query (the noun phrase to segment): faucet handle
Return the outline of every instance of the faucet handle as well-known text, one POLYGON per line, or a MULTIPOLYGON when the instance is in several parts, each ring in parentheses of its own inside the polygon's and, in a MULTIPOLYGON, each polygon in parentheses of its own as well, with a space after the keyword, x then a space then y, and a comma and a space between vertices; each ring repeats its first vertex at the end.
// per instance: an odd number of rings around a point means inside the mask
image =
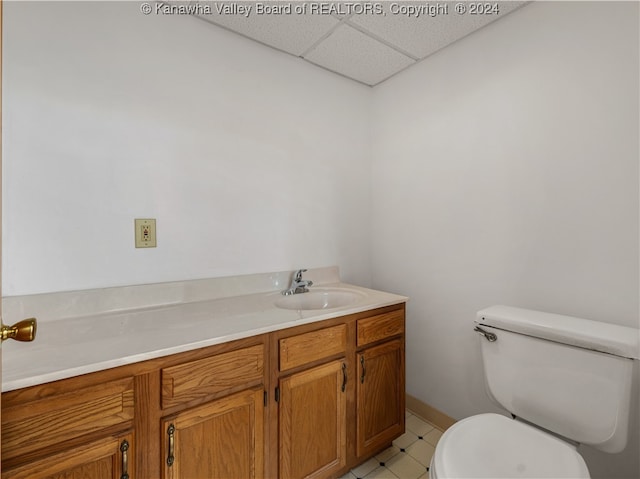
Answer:
POLYGON ((302 277, 302 273, 306 272, 308 270, 306 269, 300 269, 295 271, 294 277, 295 281, 301 281, 302 277))

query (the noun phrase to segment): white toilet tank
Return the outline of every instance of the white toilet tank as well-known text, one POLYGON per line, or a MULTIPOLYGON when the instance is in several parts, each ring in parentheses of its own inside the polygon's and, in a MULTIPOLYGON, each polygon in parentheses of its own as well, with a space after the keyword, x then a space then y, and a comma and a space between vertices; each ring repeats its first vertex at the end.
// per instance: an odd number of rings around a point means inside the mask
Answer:
POLYGON ((622 451, 626 445, 629 419, 633 361, 639 354, 639 330, 607 323, 505 306, 492 306, 477 313, 476 325, 486 332, 495 334, 495 341, 489 341, 483 333, 479 335, 488 391, 497 402, 515 416, 581 444, 587 444, 606 452, 614 453, 622 451))

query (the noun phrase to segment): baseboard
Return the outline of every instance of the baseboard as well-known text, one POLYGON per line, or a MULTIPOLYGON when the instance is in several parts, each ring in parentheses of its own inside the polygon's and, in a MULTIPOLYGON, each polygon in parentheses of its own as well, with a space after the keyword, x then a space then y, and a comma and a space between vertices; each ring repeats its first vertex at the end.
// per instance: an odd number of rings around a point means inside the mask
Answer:
POLYGON ((444 431, 456 422, 455 420, 444 413, 433 407, 406 393, 406 408, 420 417, 426 420, 438 428, 444 431))

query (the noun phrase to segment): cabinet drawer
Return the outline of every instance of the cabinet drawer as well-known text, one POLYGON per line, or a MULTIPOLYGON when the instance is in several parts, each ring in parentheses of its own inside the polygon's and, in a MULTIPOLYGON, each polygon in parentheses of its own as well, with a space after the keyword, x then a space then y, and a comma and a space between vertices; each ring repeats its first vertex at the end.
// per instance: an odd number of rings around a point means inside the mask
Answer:
POLYGON ((336 326, 306 333, 282 339, 279 340, 279 346, 280 372, 289 369, 314 361, 335 355, 346 351, 347 339, 347 324, 341 324, 336 326))
POLYGON ((401 310, 398 310, 358 320, 357 323, 357 346, 361 346, 404 333, 404 312, 401 310))
POLYGON ((162 407, 165 408, 199 399, 241 386, 248 387, 262 382, 264 373, 264 345, 257 345, 209 357, 162 369, 162 407))
POLYGON ((18 456, 25 456, 30 452, 133 420, 134 416, 134 385, 133 378, 125 378, 68 393, 52 396, 3 409, 2 414, 2 460, 18 456))

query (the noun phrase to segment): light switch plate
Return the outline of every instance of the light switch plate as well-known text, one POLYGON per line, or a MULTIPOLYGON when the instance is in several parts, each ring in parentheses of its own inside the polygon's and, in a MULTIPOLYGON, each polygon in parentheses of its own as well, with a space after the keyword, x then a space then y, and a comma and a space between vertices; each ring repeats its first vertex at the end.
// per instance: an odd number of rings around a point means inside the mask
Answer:
POLYGON ((135 219, 135 248, 143 248, 156 247, 156 219, 135 219))

